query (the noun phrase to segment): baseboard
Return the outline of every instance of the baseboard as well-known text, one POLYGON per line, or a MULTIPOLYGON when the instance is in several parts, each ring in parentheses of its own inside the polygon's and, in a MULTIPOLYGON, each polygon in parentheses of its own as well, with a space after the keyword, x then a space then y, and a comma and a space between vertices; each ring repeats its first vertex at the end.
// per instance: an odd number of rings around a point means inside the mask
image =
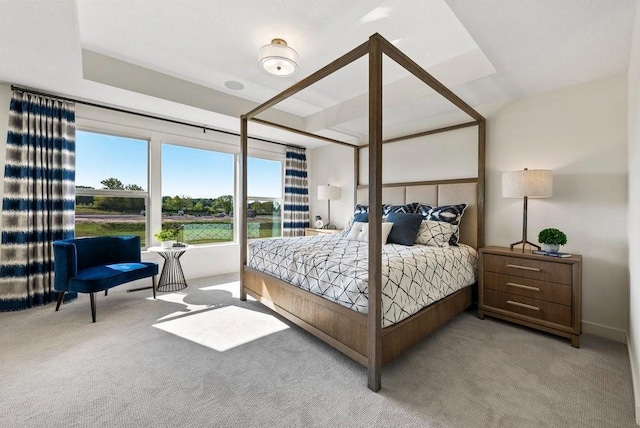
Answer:
POLYGON ((633 344, 629 339, 628 333, 627 335, 627 345, 629 356, 632 381, 633 395, 634 399, 635 419, 637 425, 640 425, 640 387, 640 383, 638 379, 638 368, 635 363, 636 361, 635 356, 635 352, 633 344))
POLYGON ((582 323, 582 332, 585 333, 590 334, 612 340, 618 342, 623 343, 627 343, 627 333, 626 331, 583 320, 582 323))

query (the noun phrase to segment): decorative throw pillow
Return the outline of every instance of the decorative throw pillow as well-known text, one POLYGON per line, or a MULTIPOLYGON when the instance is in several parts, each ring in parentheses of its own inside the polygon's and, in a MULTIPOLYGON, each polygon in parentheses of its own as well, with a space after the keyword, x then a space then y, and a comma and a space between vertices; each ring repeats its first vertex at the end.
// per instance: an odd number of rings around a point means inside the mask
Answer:
POLYGON ((387 218, 391 213, 413 213, 416 211, 415 210, 411 204, 407 205, 390 205, 384 204, 382 208, 383 218, 387 218))
POLYGON ((356 205, 355 214, 351 217, 347 223, 347 227, 344 228, 343 236, 348 236, 354 222, 358 221, 361 223, 367 223, 369 220, 369 214, 366 210, 368 208, 363 205, 356 205))
POLYGON ((410 208, 410 212, 413 213, 417 213, 418 211, 418 207, 422 204, 419 202, 413 202, 406 205, 410 208))
POLYGON ((356 214, 354 216, 354 222, 368 223, 369 218, 369 214, 366 212, 362 213, 356 214))
POLYGON ((391 213, 388 217, 388 221, 394 224, 394 225, 388 238, 388 243, 395 243, 408 246, 412 246, 416 239, 423 218, 420 214, 410 213, 391 213))
POLYGON ((419 231, 415 242, 416 244, 440 247, 448 247, 451 238, 458 230, 459 226, 450 223, 426 220, 423 220, 420 225, 419 231))
POLYGON ((351 229, 352 226, 354 221, 354 216, 351 216, 347 222, 346 227, 342 230, 341 234, 346 237, 351 229))
MULTIPOLYGON (((368 242, 369 236, 369 223, 359 222, 354 222, 346 238, 361 241, 368 242)), ((386 223, 382 223, 382 233, 381 240, 383 246, 387 243, 388 236, 393 227, 392 223, 384 222, 386 223)))
POLYGON ((358 222, 354 221, 351 227, 346 236, 347 239, 357 240, 357 238, 361 231, 362 227, 362 225, 367 225, 368 227, 368 223, 358 222))
MULTIPOLYGON (((435 206, 425 205, 419 205, 417 212, 423 216, 424 220, 446 222, 458 226, 467 206, 466 204, 458 204, 454 205, 435 206)), ((449 243, 451 245, 457 246, 459 238, 459 227, 451 237, 449 243)))
POLYGON ((368 206, 364 205, 357 204, 354 208, 354 215, 362 213, 367 213, 368 211, 368 206))

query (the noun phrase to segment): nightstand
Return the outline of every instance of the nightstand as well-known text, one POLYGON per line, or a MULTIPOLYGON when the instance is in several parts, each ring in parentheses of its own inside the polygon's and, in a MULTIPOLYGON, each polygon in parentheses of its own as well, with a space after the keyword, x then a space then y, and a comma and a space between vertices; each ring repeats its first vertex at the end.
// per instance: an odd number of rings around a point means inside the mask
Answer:
POLYGON ((305 228, 305 236, 325 235, 332 234, 340 233, 341 231, 342 230, 336 229, 321 229, 309 228, 305 228))
POLYGON ((516 249, 512 250, 504 247, 486 247, 480 249, 478 273, 479 281, 479 305, 478 316, 483 320, 485 315, 516 323, 571 339, 571 345, 578 348, 581 329, 581 285, 582 257, 578 255, 562 258, 534 254, 529 250, 516 249))

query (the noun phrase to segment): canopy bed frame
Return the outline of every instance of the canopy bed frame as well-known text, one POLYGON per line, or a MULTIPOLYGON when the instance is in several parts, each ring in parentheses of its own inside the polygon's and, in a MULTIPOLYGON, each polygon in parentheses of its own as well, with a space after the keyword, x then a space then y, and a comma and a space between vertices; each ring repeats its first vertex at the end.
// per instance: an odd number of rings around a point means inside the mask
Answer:
POLYGON ((461 240, 479 249, 484 244, 484 188, 486 123, 482 116, 384 38, 376 33, 369 40, 241 117, 240 200, 240 225, 239 229, 241 273, 240 298, 245 301, 248 294, 278 313, 368 368, 368 387, 375 392, 381 388, 381 368, 449 320, 472 304, 472 287, 467 287, 425 308, 399 323, 383 329, 381 319, 382 245, 382 204, 396 201, 413 202, 446 203, 469 202, 469 207, 461 227, 461 240), (368 287, 368 314, 358 313, 247 266, 247 175, 248 121, 256 122, 353 148, 354 152, 354 180, 356 189, 354 197, 358 202, 369 202, 368 287), (306 132, 257 118, 259 114, 365 55, 369 55, 369 145, 359 146, 306 132), (413 183, 382 183, 382 144, 389 143, 477 125, 478 177, 413 183), (393 60, 471 117, 472 121, 382 141, 383 90, 382 75, 383 54, 393 60), (359 185, 359 150, 369 147, 368 185, 359 185))

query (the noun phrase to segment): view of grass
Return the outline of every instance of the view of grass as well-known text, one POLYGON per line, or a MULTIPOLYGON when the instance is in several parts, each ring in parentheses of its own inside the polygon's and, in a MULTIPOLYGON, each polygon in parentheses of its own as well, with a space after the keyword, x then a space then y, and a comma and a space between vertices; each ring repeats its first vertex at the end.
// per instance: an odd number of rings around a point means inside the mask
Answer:
MULTIPOLYGON (((177 240, 190 244, 200 244, 220 242, 231 242, 233 238, 233 219, 229 215, 233 208, 233 198, 230 194, 216 198, 163 197, 162 210, 162 228, 177 231, 177 240)), ((80 195, 76 197, 76 237, 115 235, 136 235, 140 237, 142 248, 150 245, 145 239, 146 216, 143 199, 134 197, 88 196, 80 195)), ((248 206, 249 238, 281 236, 280 203, 271 201, 260 201, 252 200, 248 206)), ((126 189, 118 179, 110 178, 101 182, 107 190, 126 189)), ((150 234, 155 234, 158 230, 153 230, 150 234)))
MULTIPOLYGON (((96 222, 92 221, 88 222, 77 222, 75 227, 76 237, 98 236, 111 235, 136 235, 140 237, 142 246, 146 248, 145 229, 144 217, 140 216, 140 221, 106 221, 96 222)), ((248 220, 251 223, 260 223, 259 237, 264 238, 276 236, 281 236, 281 224, 279 219, 269 216, 265 218, 260 216, 248 220)), ((186 222, 193 223, 207 224, 216 223, 231 224, 230 219, 202 219, 186 218, 184 219, 172 218, 163 220, 164 225, 171 224, 178 226, 186 222)), ((186 242, 190 244, 198 244, 216 242, 230 242, 228 240, 205 239, 207 240, 197 240, 186 242)), ((177 240, 181 240, 180 235, 177 240)))

